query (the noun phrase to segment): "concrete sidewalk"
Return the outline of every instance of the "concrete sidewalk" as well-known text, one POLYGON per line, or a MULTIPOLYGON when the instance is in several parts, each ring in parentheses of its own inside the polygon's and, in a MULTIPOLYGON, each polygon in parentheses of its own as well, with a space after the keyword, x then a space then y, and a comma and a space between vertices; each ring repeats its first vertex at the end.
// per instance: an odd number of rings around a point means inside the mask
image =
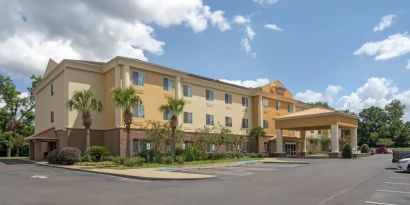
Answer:
POLYGON ((310 162, 305 160, 297 160, 289 159, 273 158, 266 158, 260 162, 265 163, 270 163, 287 164, 310 164, 310 162))

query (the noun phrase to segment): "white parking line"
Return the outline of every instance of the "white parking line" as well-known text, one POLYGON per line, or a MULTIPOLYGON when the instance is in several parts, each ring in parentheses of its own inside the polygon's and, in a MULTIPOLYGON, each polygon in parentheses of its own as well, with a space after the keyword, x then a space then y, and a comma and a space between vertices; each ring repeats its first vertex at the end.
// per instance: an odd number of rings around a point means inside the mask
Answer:
POLYGON ((366 201, 364 202, 368 204, 372 204, 387 205, 400 205, 398 204, 384 203, 380 202, 366 201))
POLYGON ((405 179, 410 180, 410 178, 404 177, 390 177, 388 178, 397 179, 405 179))
POLYGON ((410 183, 402 183, 388 182, 383 182, 386 184, 399 185, 409 185, 410 187, 410 183))
POLYGON ((375 190, 378 192, 384 192, 395 193, 410 194, 410 192, 399 191, 389 190, 375 190))

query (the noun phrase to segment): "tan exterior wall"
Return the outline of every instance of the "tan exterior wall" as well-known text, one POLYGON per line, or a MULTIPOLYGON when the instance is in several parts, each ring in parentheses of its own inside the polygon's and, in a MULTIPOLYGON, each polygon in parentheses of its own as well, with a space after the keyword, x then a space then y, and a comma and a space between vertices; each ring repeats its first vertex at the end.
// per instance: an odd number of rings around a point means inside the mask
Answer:
POLYGON ((35 97, 36 101, 35 108, 36 112, 35 121, 35 134, 48 129, 54 127, 57 129, 62 129, 65 125, 65 114, 66 116, 65 99, 66 99, 65 92, 66 86, 64 86, 64 72, 62 72, 55 77, 56 78, 51 79, 49 83, 44 86, 42 90, 38 91, 35 97), (54 94, 52 97, 50 92, 51 86, 52 83, 54 87, 54 94), (55 112, 54 113, 54 120, 53 124, 50 120, 51 118, 51 111, 55 112))
MULTIPOLYGON (((264 99, 268 99, 268 107, 264 108, 263 109, 263 119, 268 121, 269 125, 269 128, 264 130, 268 136, 273 136, 276 134, 275 131, 275 122, 274 118, 280 116, 281 116, 289 114, 288 109, 288 105, 291 104, 293 107, 293 104, 288 102, 280 101, 276 99, 266 98, 262 98, 264 99), (280 102, 280 109, 276 111, 276 102, 280 102)), ((286 136, 292 136, 295 134, 291 131, 284 130, 283 135, 286 136)))
POLYGON ((104 85, 105 83, 104 92, 104 106, 103 110, 104 116, 104 128, 107 129, 115 128, 116 127, 115 120, 116 120, 115 113, 115 107, 112 98, 112 92, 115 87, 115 69, 113 68, 104 74, 104 85))

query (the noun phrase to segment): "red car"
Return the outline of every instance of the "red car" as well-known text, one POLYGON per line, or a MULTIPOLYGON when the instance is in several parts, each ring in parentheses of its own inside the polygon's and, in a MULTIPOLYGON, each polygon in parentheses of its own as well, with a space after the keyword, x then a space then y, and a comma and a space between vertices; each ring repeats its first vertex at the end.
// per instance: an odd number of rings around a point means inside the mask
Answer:
POLYGON ((376 154, 387 154, 388 152, 387 148, 385 147, 379 147, 377 148, 376 149, 376 154))

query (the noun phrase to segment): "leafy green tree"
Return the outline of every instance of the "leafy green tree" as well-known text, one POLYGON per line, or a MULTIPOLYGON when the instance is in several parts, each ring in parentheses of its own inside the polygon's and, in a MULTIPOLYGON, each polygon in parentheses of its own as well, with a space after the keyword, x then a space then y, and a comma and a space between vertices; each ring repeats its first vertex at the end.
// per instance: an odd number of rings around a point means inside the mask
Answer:
POLYGON ((84 91, 75 92, 71 99, 67 102, 66 106, 70 111, 74 109, 81 113, 82 119, 82 123, 85 128, 86 132, 86 150, 91 147, 90 146, 90 128, 92 124, 92 120, 91 113, 92 111, 96 111, 98 112, 102 111, 102 105, 101 101, 97 100, 95 96, 91 90, 82 90, 84 91))
POLYGON ((320 139, 316 137, 311 136, 311 137, 308 138, 309 143, 313 146, 314 153, 316 150, 316 148, 320 141, 320 139))
POLYGON ((385 111, 383 109, 376 107, 372 106, 372 107, 365 109, 362 110, 359 114, 358 138, 358 145, 367 144, 373 145, 370 141, 370 137, 371 133, 379 133, 380 130, 383 125, 385 125, 387 119, 387 115, 385 111))
POLYGON ((126 156, 130 156, 130 143, 131 145, 130 138, 130 131, 133 118, 132 110, 138 105, 142 104, 142 101, 140 97, 136 95, 136 93, 135 89, 131 86, 124 88, 118 87, 120 88, 115 88, 112 93, 113 101, 116 107, 122 109, 123 115, 123 121, 126 127, 126 133, 127 137, 126 146, 126 156))
POLYGON ((322 147, 322 151, 328 151, 329 144, 331 140, 330 138, 324 135, 320 135, 319 138, 318 137, 320 143, 322 147))
POLYGON ((259 126, 252 128, 250 132, 250 137, 256 139, 256 142, 258 146, 260 141, 260 140, 264 138, 265 138, 266 134, 263 128, 259 126))
POLYGON ((403 117, 405 112, 404 113, 405 106, 398 100, 394 100, 385 106, 385 110, 387 114, 388 118, 387 116, 388 124, 394 123, 392 122, 396 121, 401 121, 403 117))
POLYGON ((327 108, 331 108, 327 102, 320 101, 312 103, 307 103, 313 106, 315 106, 327 108))
POLYGON ((181 99, 169 98, 166 104, 160 106, 159 109, 160 111, 170 113, 171 117, 170 121, 171 133, 171 151, 172 163, 174 163, 176 159, 175 151, 176 143, 176 132, 178 125, 178 117, 183 111, 185 105, 185 101, 181 99))
POLYGON ((389 147, 395 143, 389 138, 379 138, 377 144, 377 145, 387 147, 389 147))

